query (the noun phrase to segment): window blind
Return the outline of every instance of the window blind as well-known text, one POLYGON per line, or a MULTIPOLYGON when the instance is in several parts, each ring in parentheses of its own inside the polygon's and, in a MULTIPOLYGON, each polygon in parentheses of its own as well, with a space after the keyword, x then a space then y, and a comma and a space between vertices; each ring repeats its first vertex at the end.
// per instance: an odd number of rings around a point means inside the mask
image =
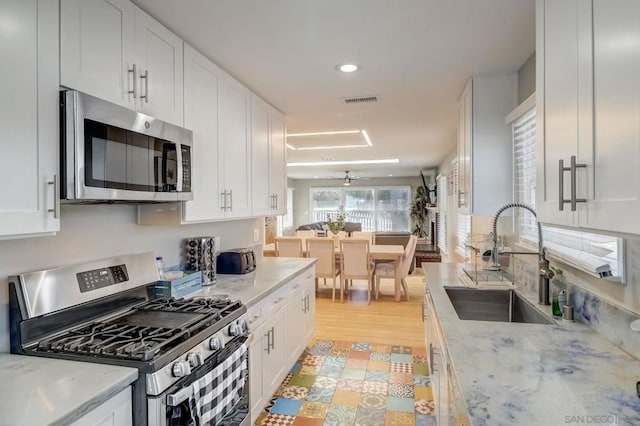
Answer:
POLYGON ((447 180, 446 176, 439 176, 437 179, 437 195, 438 205, 437 228, 438 246, 443 253, 446 254, 448 246, 448 228, 447 223, 448 213, 447 180))
MULTIPOLYGON (((613 276, 621 276, 623 253, 623 240, 615 237, 547 226, 543 226, 543 234, 544 244, 550 257, 577 268, 593 276, 599 276, 599 272, 610 269, 613 276)), ((512 122, 514 150, 514 198, 518 202, 527 204, 535 208, 536 191, 536 113, 534 106, 512 122)), ((537 245, 538 238, 536 221, 532 215, 522 209, 515 209, 515 215, 518 226, 520 240, 525 243, 537 245)))

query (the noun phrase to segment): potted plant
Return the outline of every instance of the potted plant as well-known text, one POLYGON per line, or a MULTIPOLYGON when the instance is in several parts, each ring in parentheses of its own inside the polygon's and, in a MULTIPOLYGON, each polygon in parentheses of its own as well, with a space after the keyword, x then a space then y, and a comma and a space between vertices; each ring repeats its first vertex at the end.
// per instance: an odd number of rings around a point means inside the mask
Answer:
POLYGON ((427 214, 428 198, 423 186, 419 186, 416 191, 416 194, 410 210, 410 215, 412 220, 413 226, 412 234, 416 235, 419 238, 424 238, 428 236, 427 221, 427 214))
POLYGON ((343 205, 340 205, 334 218, 331 217, 331 214, 327 214, 327 225, 330 231, 335 235, 336 235, 345 228, 345 222, 346 214, 343 205))

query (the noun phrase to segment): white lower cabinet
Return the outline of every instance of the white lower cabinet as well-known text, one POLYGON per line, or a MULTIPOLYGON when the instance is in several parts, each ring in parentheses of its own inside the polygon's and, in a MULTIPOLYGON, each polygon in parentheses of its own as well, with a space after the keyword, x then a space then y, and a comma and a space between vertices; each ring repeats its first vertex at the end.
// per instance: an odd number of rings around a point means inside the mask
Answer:
POLYGON ((71 424, 71 426, 128 426, 132 425, 132 402, 131 387, 128 387, 83 416, 71 424))
POLYGON ((460 392, 455 373, 452 369, 452 365, 437 314, 430 295, 427 291, 423 304, 423 319, 425 323, 425 342, 428 354, 428 362, 431 381, 432 393, 435 405, 436 425, 451 425, 462 426, 471 424, 460 392))
POLYGON ((250 381, 250 402, 252 423, 256 419, 303 351, 309 339, 313 335, 315 324, 315 268, 311 268, 301 274, 290 282, 250 308, 248 312, 252 339, 249 347, 250 381), (308 318, 314 318, 313 322, 308 318))

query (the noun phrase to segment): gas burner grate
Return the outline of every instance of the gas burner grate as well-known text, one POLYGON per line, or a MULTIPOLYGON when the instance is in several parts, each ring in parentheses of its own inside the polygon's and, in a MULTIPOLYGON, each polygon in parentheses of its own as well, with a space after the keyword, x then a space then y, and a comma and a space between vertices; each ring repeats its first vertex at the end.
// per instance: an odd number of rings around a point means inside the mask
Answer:
POLYGON ((216 315, 218 319, 220 316, 220 310, 225 308, 231 304, 230 300, 224 299, 192 298, 194 299, 159 298, 151 301, 137 308, 139 310, 152 310, 159 311, 182 312, 200 313, 210 315, 216 315))
POLYGON ((187 330, 155 327, 140 326, 125 324, 103 323, 94 323, 89 325, 69 332, 61 336, 43 340, 38 345, 38 350, 45 351, 67 353, 76 353, 145 361, 151 360, 164 348, 187 339, 191 335, 187 330))

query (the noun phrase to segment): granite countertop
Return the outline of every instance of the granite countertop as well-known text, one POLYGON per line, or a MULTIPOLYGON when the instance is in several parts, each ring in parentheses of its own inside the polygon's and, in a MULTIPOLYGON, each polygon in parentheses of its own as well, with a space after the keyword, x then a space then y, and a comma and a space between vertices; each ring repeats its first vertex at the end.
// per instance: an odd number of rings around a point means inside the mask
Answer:
POLYGON ((217 283, 207 287, 189 296, 198 297, 204 297, 221 294, 229 295, 234 300, 238 299, 248 307, 253 305, 290 281, 304 271, 310 268, 316 263, 317 259, 305 258, 264 257, 258 261, 255 271, 247 274, 235 275, 217 275, 217 283))
MULTIPOLYGON (((443 286, 460 286, 459 277, 462 265, 423 263, 427 285, 440 321, 455 373, 473 425, 551 425, 592 423, 630 425, 640 425, 640 400, 636 393, 636 381, 640 380, 640 362, 582 324, 562 321, 555 325, 524 324, 460 320, 457 315, 445 291, 443 286)), ((537 295, 517 291, 548 314, 549 308, 536 305, 537 295)))
POLYGON ((59 425, 71 423, 124 389, 138 378, 138 370, 131 368, 20 355, 0 354, 0 425, 59 425))

